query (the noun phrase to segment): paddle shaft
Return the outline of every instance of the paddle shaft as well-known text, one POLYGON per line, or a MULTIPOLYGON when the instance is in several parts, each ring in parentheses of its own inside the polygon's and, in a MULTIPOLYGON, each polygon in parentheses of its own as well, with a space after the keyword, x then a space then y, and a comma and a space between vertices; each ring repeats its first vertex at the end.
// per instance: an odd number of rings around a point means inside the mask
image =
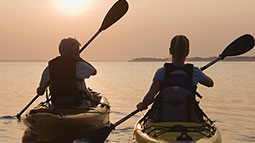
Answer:
POLYGON ((115 23, 122 17, 124 16, 128 9, 128 2, 127 4, 126 0, 118 0, 111 8, 106 15, 102 23, 100 28, 99 29, 90 39, 80 50, 79 53, 80 53, 95 39, 99 34, 99 33, 108 28, 115 23))
MULTIPOLYGON (((126 116, 110 126, 111 127, 106 127, 98 130, 97 134, 93 136, 92 140, 95 140, 95 137, 97 142, 104 142, 109 135, 110 133, 114 128, 122 123, 140 111, 137 108, 136 110, 126 116), (99 136, 102 135, 102 137, 99 136)), ((250 48, 248 46, 248 49, 244 51, 237 52, 235 51, 234 55, 231 50, 234 48, 232 47, 243 47, 241 46, 240 45, 240 38, 238 40, 234 41, 231 45, 226 48, 229 50, 225 51, 225 49, 222 54, 217 58, 212 61, 206 65, 201 68, 201 72, 202 71, 206 69, 212 65, 220 60, 223 60, 226 56, 230 56, 237 55, 244 53, 250 50, 254 45, 254 40, 253 38, 253 43, 250 48), (235 43, 239 42, 238 44, 235 43)), ((242 40, 244 44, 245 42, 243 40, 244 38, 241 39, 242 40)), ((241 43, 242 45, 242 42, 241 43)))
POLYGON ((223 57, 220 56, 218 57, 206 65, 200 68, 201 71, 203 71, 212 65, 221 60, 223 60, 223 57))
POLYGON ((113 126, 116 127, 125 121, 139 112, 139 110, 137 109, 135 110, 126 116, 115 123, 114 122, 113 126))
POLYGON ((102 30, 98 30, 90 39, 80 50, 79 53, 81 53, 93 40, 98 36, 101 31, 102 30))
POLYGON ((29 103, 30 104, 27 104, 25 108, 19 113, 15 116, 20 120, 20 118, 24 111, 37 99, 40 95, 36 95, 29 103))

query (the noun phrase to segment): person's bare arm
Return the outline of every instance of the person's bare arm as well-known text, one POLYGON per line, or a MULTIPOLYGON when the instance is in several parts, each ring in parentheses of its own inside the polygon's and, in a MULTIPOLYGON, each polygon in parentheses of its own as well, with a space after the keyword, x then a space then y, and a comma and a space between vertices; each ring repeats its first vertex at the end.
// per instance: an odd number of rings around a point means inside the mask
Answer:
POLYGON ((148 106, 152 103, 153 103, 154 99, 156 95, 160 89, 160 80, 156 79, 154 79, 152 84, 148 92, 145 96, 142 102, 138 103, 137 105, 137 109, 140 111, 147 109, 148 106))

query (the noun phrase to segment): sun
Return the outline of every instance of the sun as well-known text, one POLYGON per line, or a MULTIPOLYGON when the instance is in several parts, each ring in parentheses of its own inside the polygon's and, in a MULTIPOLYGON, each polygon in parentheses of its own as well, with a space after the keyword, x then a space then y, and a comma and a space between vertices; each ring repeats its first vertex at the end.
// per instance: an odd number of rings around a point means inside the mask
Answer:
POLYGON ((92 3, 88 2, 92 0, 54 0, 53 3, 56 8, 65 13, 69 15, 75 15, 80 14, 84 12, 90 8, 91 4, 92 3))

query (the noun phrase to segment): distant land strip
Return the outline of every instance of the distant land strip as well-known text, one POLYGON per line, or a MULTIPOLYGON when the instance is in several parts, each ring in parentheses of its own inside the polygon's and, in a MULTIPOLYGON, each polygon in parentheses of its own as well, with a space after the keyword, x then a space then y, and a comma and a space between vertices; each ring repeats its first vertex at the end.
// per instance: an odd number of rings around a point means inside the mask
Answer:
MULTIPOLYGON (((156 58, 146 57, 143 57, 139 58, 135 58, 127 61, 130 62, 164 62, 169 61, 168 58, 156 58)), ((228 57, 223 60, 225 61, 255 61, 255 56, 241 56, 237 57, 228 57)), ((0 59, 0 62, 48 62, 48 60, 33 59, 23 60, 18 60, 4 59, 0 59)), ((200 57, 190 57, 192 58, 187 58, 187 61, 211 61, 218 57, 208 57, 204 58, 200 57)), ((93 62, 127 62, 124 60, 94 60, 90 60, 93 62)))
MULTIPOLYGON (((129 62, 161 62, 168 61, 168 58, 154 58, 146 57, 142 57, 140 58, 135 58, 128 61, 129 62)), ((223 60, 225 61, 255 61, 255 56, 241 56, 237 57, 228 57, 223 60)), ((199 57, 190 57, 192 58, 187 58, 187 61, 211 61, 216 58, 218 57, 209 57, 205 58, 199 57)))

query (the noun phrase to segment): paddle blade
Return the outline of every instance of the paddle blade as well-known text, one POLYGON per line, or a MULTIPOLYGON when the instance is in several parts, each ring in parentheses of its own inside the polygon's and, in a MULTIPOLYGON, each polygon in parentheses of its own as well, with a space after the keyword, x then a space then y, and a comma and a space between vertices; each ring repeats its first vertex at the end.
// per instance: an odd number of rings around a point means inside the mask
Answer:
POLYGON ((128 9, 128 4, 126 0, 120 0, 114 4, 108 12, 104 19, 100 28, 99 31, 102 31, 106 29, 116 22, 117 21, 122 17, 124 16, 128 9))
POLYGON ((104 143, 104 142, 110 134, 111 132, 114 128, 114 127, 111 123, 111 126, 104 127, 97 130, 85 136, 86 139, 93 143, 104 143))
POLYGON ((220 56, 223 58, 225 58, 227 56, 233 56, 240 55, 247 52, 253 48, 254 46, 254 40, 253 36, 250 35, 250 34, 246 34, 238 38, 225 48, 225 49, 220 56))

